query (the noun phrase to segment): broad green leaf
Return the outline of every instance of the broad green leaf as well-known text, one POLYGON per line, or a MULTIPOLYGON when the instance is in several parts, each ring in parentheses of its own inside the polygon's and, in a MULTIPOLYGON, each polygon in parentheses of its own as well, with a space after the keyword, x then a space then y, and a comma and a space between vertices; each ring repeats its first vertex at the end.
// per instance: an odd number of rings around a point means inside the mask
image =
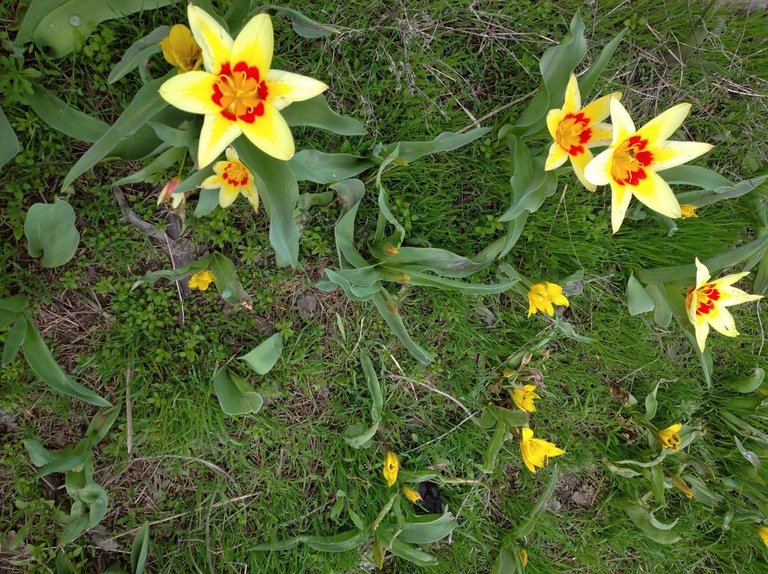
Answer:
POLYGON ((403 541, 399 537, 392 541, 390 548, 391 553, 394 555, 404 559, 419 566, 433 566, 438 565, 438 561, 433 555, 415 548, 403 541))
POLYGON ((664 290, 658 285, 652 284, 645 287, 646 292, 652 300, 655 308, 654 315, 654 319, 656 323, 665 328, 669 326, 672 318, 672 312, 665 295, 664 290))
POLYGON ((301 150, 295 154, 288 164, 298 181, 309 181, 320 184, 326 184, 335 183, 355 176, 374 165, 370 159, 348 154, 329 154, 314 150, 301 150))
POLYGON ((20 145, 17 137, 6 117, 1 107, 0 109, 0 140, 3 144, 0 148, 0 168, 1 168, 20 152, 20 145))
POLYGON ((210 214, 219 206, 219 189, 201 189, 195 209, 194 214, 195 217, 200 218, 210 214))
POLYGON ((372 418, 376 419, 382 414, 384 402, 383 399, 383 389, 372 363, 368 351, 365 347, 361 347, 360 354, 360 359, 363 372, 372 400, 372 406, 371 410, 372 418))
POLYGON ((433 543, 442 539, 449 535, 458 525, 452 514, 446 512, 442 514, 431 514, 418 516, 407 519, 400 534, 398 535, 398 539, 404 542, 412 544, 426 544, 433 543))
POLYGON ((526 211, 532 213, 539 209, 545 200, 556 192, 557 186, 557 176, 554 171, 544 172, 543 167, 544 155, 532 157, 526 145, 511 135, 508 141, 515 163, 515 171, 511 178, 511 182, 514 198, 512 205, 499 217, 499 221, 506 222, 515 220, 526 211))
POLYGON ((111 184, 116 187, 132 183, 153 182, 157 179, 158 174, 163 173, 171 167, 178 164, 185 156, 186 150, 182 148, 173 147, 164 151, 142 169, 111 184))
POLYGON ((726 386, 731 390, 742 394, 751 393, 757 390, 763 382, 765 377, 765 372, 763 368, 757 366, 752 375, 730 379, 725 382, 726 386))
POLYGON ((158 92, 159 87, 168 79, 174 75, 176 71, 171 71, 163 77, 155 80, 142 87, 136 94, 133 99, 113 125, 101 136, 70 170, 62 184, 62 188, 69 186, 74 180, 97 164, 101 160, 109 155, 123 139, 134 134, 161 111, 167 107, 167 103, 160 96, 158 92))
POLYGON ((167 37, 169 33, 169 27, 165 25, 160 25, 151 32, 133 43, 126 51, 119 62, 115 65, 108 77, 108 83, 113 83, 119 80, 138 67, 144 66, 149 58, 155 54, 160 53, 160 49, 159 42, 167 37))
MULTIPOLYGON (((659 528, 655 525, 651 522, 652 514, 645 509, 635 504, 628 503, 624 505, 624 510, 630 519, 645 536, 658 543, 667 545, 672 544, 680 540, 679 536, 673 533, 668 529, 659 528)), ((655 524, 661 524, 654 518, 655 524)))
POLYGON ((483 473, 492 474, 496 465, 496 460, 501 449, 509 433, 508 429, 504 424, 496 422, 495 430, 485 454, 482 469, 483 473))
POLYGON ((651 479, 652 491, 656 502, 661 508, 665 503, 664 472, 660 466, 651 467, 651 479))
POLYGON ((370 248, 371 253, 377 258, 383 260, 386 266, 408 273, 429 270, 443 276, 460 278, 468 276, 485 268, 489 265, 492 259, 487 259, 483 261, 478 261, 464 257, 443 249, 424 247, 410 247, 400 246, 396 255, 388 255, 379 244, 370 248))
POLYGON ((236 308, 243 307, 250 309, 252 308, 252 300, 250 296, 243 288, 237 276, 234 265, 231 260, 219 253, 214 253, 210 259, 210 269, 214 277, 215 284, 220 296, 231 304, 236 308))
POLYGON ((366 542, 369 537, 369 533, 355 529, 339 534, 328 536, 309 535, 301 537, 302 541, 313 549, 324 552, 344 552, 355 548, 366 542))
MULTIPOLYGON (((188 120, 184 120, 177 128, 162 122, 151 121, 147 123, 161 141, 173 147, 192 148, 194 143, 196 143, 199 136, 199 128, 196 122, 188 120)), ((196 144, 194 148, 196 151, 196 144)))
POLYGON ((290 127, 307 126, 319 128, 342 136, 361 136, 367 133, 362 124, 357 120, 347 116, 342 116, 331 109, 322 94, 308 100, 292 103, 280 112, 290 127))
POLYGON ((756 470, 760 468, 761 464, 760 458, 758 456, 755 452, 746 449, 741 442, 738 437, 734 436, 734 438, 737 448, 740 453, 756 470))
POLYGON ((497 558, 492 567, 490 574, 524 574, 525 571, 520 560, 519 555, 520 547, 515 544, 509 544, 501 547, 497 558))
POLYGON ((623 467, 616 466, 607 460, 603 460, 603 462, 610 471, 615 474, 627 478, 633 478, 638 477, 644 474, 641 472, 637 471, 623 467))
POLYGON ((235 37, 242 26, 248 21, 247 18, 250 12, 251 4, 251 0, 232 0, 224 17, 225 22, 232 36, 235 37))
POLYGON ((133 574, 141 574, 145 571, 149 548, 150 539, 149 532, 149 524, 145 522, 137 533, 132 545, 130 558, 133 574))
POLYGON ((64 551, 60 550, 57 554, 55 562, 56 570, 56 574, 77 574, 75 570, 64 551))
POLYGON ((381 285, 377 282, 369 286, 364 286, 352 283, 348 278, 349 273, 359 270, 345 270, 333 271, 327 268, 325 272, 327 279, 319 281, 315 286, 322 291, 328 292, 332 291, 338 286, 342 287, 347 297, 353 301, 368 301, 374 298, 382 289, 381 285))
POLYGON ((657 410, 658 406, 658 402, 656 396, 660 385, 663 380, 659 380, 652 390, 652 392, 647 395, 645 399, 645 420, 650 421, 655 417, 657 410))
POLYGON ((254 391, 250 385, 241 377, 225 368, 222 368, 215 373, 213 379, 214 385, 214 389, 222 409, 225 414, 232 416, 252 413, 256 413, 261 409, 263 402, 261 395, 254 391))
POLYGON ((50 56, 60 58, 80 48, 88 37, 101 22, 143 11, 169 5, 178 0, 71 0, 49 10, 36 26, 31 38, 38 46, 49 49, 50 56))
POLYGON ((405 236, 405 229, 389 208, 388 194, 381 181, 382 175, 386 168, 399 158, 399 146, 396 146, 393 150, 383 161, 380 165, 376 177, 376 185, 379 191, 378 198, 379 213, 377 220, 377 225, 374 237, 374 242, 378 243, 383 241, 387 222, 395 228, 394 235, 388 241, 394 245, 394 247, 399 248, 405 236))
POLYGON ((407 331, 400 315, 397 310, 397 305, 394 299, 387 292, 382 290, 373 297, 373 301, 381 315, 400 341, 417 361, 424 365, 429 364, 432 360, 432 356, 412 339, 407 331))
POLYGON ((89 450, 91 449, 104 439, 118 417, 120 410, 120 406, 116 405, 109 408, 103 409, 96 413, 89 424, 86 432, 86 436, 81 440, 81 444, 89 450))
POLYGON ((692 186, 712 190, 725 187, 730 187, 734 185, 731 181, 714 171, 702 166, 683 165, 664 170, 659 173, 667 183, 692 186))
POLYGON ((319 206, 324 207, 330 205, 335 197, 335 193, 331 190, 329 191, 314 193, 303 193, 299 195, 299 199, 298 206, 299 210, 306 212, 310 210, 312 207, 319 206))
POLYGON ((32 93, 27 96, 27 101, 32 109, 42 120, 55 129, 72 138, 92 143, 98 140, 109 128, 108 124, 94 117, 73 108, 42 86, 34 84, 32 93))
POLYGON ((28 242, 28 251, 31 256, 37 258, 42 257, 40 262, 41 266, 48 268, 61 266, 68 262, 74 255, 79 243, 80 235, 75 226, 76 214, 68 202, 56 198, 54 204, 37 203, 32 206, 27 213, 24 226, 24 232, 28 242))
POLYGON ((257 346, 248 353, 239 359, 243 361, 253 370, 258 374, 263 375, 269 372, 273 367, 282 353, 283 347, 283 342, 282 335, 278 332, 273 335, 257 346))
POLYGON ((15 313, 22 313, 26 308, 27 304, 27 300, 25 296, 21 294, 18 294, 13 296, 2 298, 0 298, 0 309, 6 310, 15 313))
POLYGON ((64 372, 56 362, 35 326, 28 321, 28 329, 22 346, 27 362, 35 374, 49 386, 61 393, 101 407, 112 407, 111 403, 101 397, 91 390, 77 383, 68 376, 64 372))
POLYGON ((338 29, 334 27, 316 22, 297 10, 282 6, 268 5, 264 7, 286 16, 290 18, 294 29, 296 33, 305 38, 314 39, 340 33, 338 29))
POLYGON ((277 265, 281 267, 289 266, 298 267, 299 239, 299 231, 293 214, 298 202, 298 186, 296 180, 287 163, 268 156, 254 146, 246 138, 242 137, 235 141, 234 146, 240 158, 249 168, 261 185, 256 185, 270 221, 270 241, 275 250, 277 265))
POLYGON ((25 439, 23 443, 33 465, 39 468, 55 462, 58 458, 56 454, 50 451, 37 440, 33 439, 25 439))
POLYGON ((335 226, 335 237, 338 254, 342 268, 349 266, 359 268, 364 268, 370 265, 356 249, 354 236, 355 230, 355 221, 358 208, 365 192, 365 187, 362 181, 355 179, 350 179, 335 184, 331 186, 337 193, 344 212, 340 217, 335 226))
POLYGON ((547 508, 557 486, 559 474, 557 466, 554 466, 544 491, 540 496, 529 515, 520 525, 515 531, 514 535, 517 540, 524 539, 532 533, 536 523, 541 515, 547 508))
POLYGON ((626 27, 618 34, 604 47, 599 56, 583 75, 579 79, 579 89, 582 101, 587 102, 594 86, 597 81, 609 62, 628 29, 626 27))
POLYGON ((23 343, 28 329, 27 320, 24 314, 18 314, 16 320, 8 333, 6 337, 5 344, 2 355, 2 364, 6 365, 14 362, 23 343))
POLYGON ((497 421, 507 426, 510 431, 528 425, 529 421, 529 416, 527 412, 516 410, 512 410, 490 404, 487 408, 490 410, 497 421))
POLYGON ((625 465, 630 464, 642 468, 651 468, 660 464, 666 457, 669 451, 665 449, 658 457, 648 462, 638 461, 630 459, 622 460, 616 462, 616 464, 621 465, 625 465))
POLYGON ((85 521, 79 520, 75 520, 67 524, 62 531, 59 538, 59 544, 64 545, 68 544, 87 530, 92 528, 99 524, 106 514, 108 509, 108 496, 104 488, 97 484, 88 484, 79 493, 80 500, 88 506, 88 514, 85 521))
POLYGON ((634 274, 630 274, 626 290, 626 297, 630 315, 634 316, 652 311, 656 308, 653 300, 639 281, 635 278, 634 274))
POLYGON ((367 447, 378 429, 380 423, 380 419, 375 419, 371 426, 366 428, 364 424, 360 422, 355 423, 347 427, 342 437, 345 442, 350 446, 357 449, 367 447))
MULTIPOLYGON (((408 283, 421 286, 432 287, 445 290, 458 291, 464 294, 477 296, 482 295, 505 293, 519 282, 513 279, 502 283, 490 284, 471 283, 462 281, 419 272, 410 269, 407 274, 409 275, 408 283)), ((396 277, 401 274, 390 271, 394 276, 394 280, 399 281, 396 277)), ((379 268, 383 271, 388 271, 387 267, 383 266, 379 268)))
POLYGON ((456 150, 484 136, 490 132, 490 128, 476 128, 463 134, 448 132, 443 132, 431 141, 403 141, 386 145, 379 143, 373 149, 373 156, 383 161, 388 157, 399 147, 399 153, 397 157, 402 161, 409 163, 427 155, 456 150))
POLYGON ((72 0, 46 0, 45 2, 37 0, 32 2, 27 2, 27 9, 22 18, 18 31, 14 40, 18 44, 25 44, 32 41, 32 36, 35 30, 44 17, 51 11, 72 0))
POLYGON ((681 204, 686 203, 699 207, 711 204, 719 201, 733 199, 743 196, 753 191, 762 185, 768 180, 768 176, 760 176, 749 179, 740 181, 732 185, 725 187, 720 187, 713 189, 706 189, 698 191, 692 191, 680 193, 676 197, 681 204))

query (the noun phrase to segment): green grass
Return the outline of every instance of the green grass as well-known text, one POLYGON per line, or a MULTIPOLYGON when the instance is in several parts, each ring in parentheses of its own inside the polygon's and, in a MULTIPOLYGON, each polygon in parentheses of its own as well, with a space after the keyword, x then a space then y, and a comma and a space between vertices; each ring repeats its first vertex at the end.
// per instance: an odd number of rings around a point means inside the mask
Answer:
MULTIPOLYGON (((107 162, 74 183, 68 198, 77 212, 82 244, 66 267, 43 271, 28 255, 21 231, 24 213, 32 203, 53 198, 64 175, 87 146, 49 130, 23 103, 4 93, 2 103, 25 151, 4 168, 0 294, 25 293, 33 303, 33 315, 59 362, 78 380, 124 406, 116 425, 96 450, 96 479, 110 494, 110 509, 97 535, 85 534, 65 549, 83 572, 100 572, 116 561, 126 567, 135 528, 151 522, 151 572, 372 572, 371 548, 328 555, 303 546, 281 553, 252 553, 251 546, 304 534, 332 534, 353 528, 346 513, 332 519, 331 510, 340 493, 355 511, 372 521, 389 496, 379 468, 386 447, 400 454, 405 469, 431 469, 478 482, 443 486, 441 496, 460 521, 450 540, 430 548, 442 561, 434 571, 459 574, 489 571, 505 533, 523 520, 544 488, 550 469, 531 476, 522 464, 516 439, 504 443, 494 475, 483 476, 479 468, 491 434, 473 424, 455 403, 424 385, 438 388, 477 414, 495 394, 504 359, 551 336, 531 364, 544 377, 541 405, 531 419, 535 432, 568 450, 557 462, 564 477, 553 501, 526 542, 532 572, 762 572, 767 555, 750 521, 723 526, 728 503, 712 509, 672 489, 658 515, 683 539, 665 547, 643 537, 620 508, 649 492, 649 481, 614 476, 602 462, 651 456, 623 401, 629 392, 641 401, 660 379, 658 426, 685 421, 706 431, 689 449, 690 456, 709 461, 720 477, 743 473, 747 467, 719 413, 725 378, 762 366, 763 329, 755 305, 735 308, 740 338, 709 337, 716 361, 713 388, 704 384, 696 358, 675 323, 663 330, 649 316, 629 317, 623 291, 630 269, 689 263, 743 243, 753 237, 750 197, 707 207, 672 235, 654 217, 626 222, 617 236, 610 235, 607 192, 587 193, 570 176, 532 217, 507 260, 533 279, 559 280, 583 268, 583 292, 571 297, 574 327, 595 340, 587 345, 562 337, 538 316, 527 320, 527 301, 517 294, 471 298, 443 291, 405 286, 400 307, 413 338, 437 355, 433 364, 420 368, 391 334, 372 305, 349 303, 340 292, 325 294, 313 288, 324 267, 334 267, 333 224, 341 211, 336 204, 312 210, 302 245, 303 270, 275 269, 265 214, 254 215, 244 200, 203 220, 187 217, 191 240, 207 249, 219 249, 235 261, 245 288, 254 298, 254 311, 228 312, 213 292, 195 293, 182 304, 168 282, 130 289, 144 272, 170 267, 166 246, 155 244, 122 220, 108 183, 142 166, 107 162), (211 374, 233 356, 242 355, 278 329, 287 337, 282 358, 268 375, 251 381, 267 400, 259 415, 234 418, 223 416, 212 390, 211 374), (370 403, 358 362, 358 343, 371 346, 375 367, 384 371, 386 414, 370 449, 353 450, 341 438, 349 423, 369 420, 370 403), (125 413, 127 371, 130 371, 131 433, 125 413), (317 299, 313 312, 301 312, 302 296, 317 299)), ((296 2, 292 6, 343 31, 330 39, 300 40, 284 19, 276 18, 275 67, 307 74, 329 83, 332 106, 365 122, 369 135, 345 139, 307 128, 295 132, 299 147, 366 154, 376 142, 429 139, 443 131, 457 131, 488 115, 489 139, 394 170, 384 178, 396 215, 408 225, 408 236, 469 256, 479 251, 501 232, 494 220, 510 202, 509 175, 500 164, 494 133, 521 112, 528 100, 495 112, 532 91, 538 83, 537 57, 562 36, 575 9, 582 7, 592 60, 600 47, 626 24, 631 29, 608 70, 600 92, 619 90, 639 124, 679 100, 695 104, 684 129, 688 138, 719 144, 699 162, 738 180, 765 169, 768 137, 764 36, 768 35, 767 12, 719 11, 703 20, 711 33, 683 68, 664 59, 702 20, 702 6, 685 2, 486 2, 370 3, 296 2)), ((95 409, 50 392, 19 359, 0 369, 0 407, 16 419, 13 430, 0 426, 0 534, 27 529, 13 572, 52 572, 59 530, 52 508, 67 497, 37 478, 21 441, 36 436, 54 450, 80 439, 95 409)), ((105 78, 128 45, 157 26, 184 19, 182 5, 103 24, 81 53, 54 62, 33 49, 25 63, 43 72, 42 83, 72 105, 113 122, 140 84, 136 73, 110 86, 105 78)), ((137 213, 162 228, 166 223, 154 206, 157 188, 136 184, 124 190, 137 213)), ((359 215, 358 236, 375 228, 375 194, 371 183, 359 215)), ((388 559, 385 572, 422 572, 401 559, 388 559)), ((764 456, 766 445, 748 440, 748 448, 764 456)), ((9 22, 11 9, 3 5, 0 19, 9 22)), ((320 191, 321 186, 303 184, 302 191, 320 191)))

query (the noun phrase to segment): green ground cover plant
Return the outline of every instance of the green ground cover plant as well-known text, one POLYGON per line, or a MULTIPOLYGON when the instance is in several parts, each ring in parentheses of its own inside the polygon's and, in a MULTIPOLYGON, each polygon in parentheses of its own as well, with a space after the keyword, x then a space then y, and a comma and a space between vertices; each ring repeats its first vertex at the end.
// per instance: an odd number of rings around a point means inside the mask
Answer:
POLYGON ((0 279, 0 571, 19 572, 582 572, 763 572, 768 558, 768 500, 765 489, 768 436, 760 295, 768 288, 766 181, 768 89, 768 12, 760 2, 579 2, 291 3, 290 7, 251 2, 34 0, 0 6, 2 253, 5 271, 0 279))

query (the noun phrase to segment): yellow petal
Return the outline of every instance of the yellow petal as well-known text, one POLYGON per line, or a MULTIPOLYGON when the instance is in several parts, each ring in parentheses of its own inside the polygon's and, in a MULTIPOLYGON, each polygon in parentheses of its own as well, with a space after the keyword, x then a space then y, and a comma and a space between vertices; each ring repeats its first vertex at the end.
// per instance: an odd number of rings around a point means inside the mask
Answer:
POLYGON ((264 153, 281 160, 289 160, 295 153, 294 141, 289 128, 283 117, 270 103, 264 101, 264 114, 258 118, 251 124, 242 121, 238 121, 241 130, 250 141, 264 153))
POLYGON ((209 114, 218 113, 221 108, 214 103, 211 98, 216 77, 209 73, 201 71, 194 71, 176 75, 163 83, 159 89, 159 93, 162 98, 175 107, 184 111, 195 114, 209 114))
POLYGON ((571 157, 571 164, 575 174, 584 187, 588 190, 594 192, 596 189, 596 185, 588 181, 585 176, 584 171, 586 167, 592 160, 593 156, 589 149, 585 149, 584 152, 571 157))
POLYGON ((529 295, 529 303, 528 318, 529 318, 537 312, 537 308, 533 301, 529 295))
POLYGON ((585 144, 589 147, 592 147, 608 145, 611 143, 613 131, 613 127, 609 124, 600 122, 591 126, 591 133, 590 140, 585 144))
POLYGON ((611 207, 611 216, 612 232, 615 234, 620 228, 625 217, 632 195, 628 187, 611 181, 612 198, 611 207))
POLYGON ((695 288, 699 289, 709 281, 711 275, 707 267, 697 258, 695 258, 696 276, 696 283, 695 288))
POLYGON ((559 109, 552 109, 547 113, 546 120, 547 127, 551 137, 556 140, 557 129, 565 114, 559 109))
POLYGON ((585 116, 589 118, 591 124, 596 124, 608 118, 610 114, 610 102, 612 98, 620 101, 622 96, 621 92, 614 92, 614 93, 604 96, 595 100, 586 106, 581 110, 585 116))
POLYGON ((555 142, 553 142, 550 147, 549 154, 546 160, 544 168, 545 171, 549 171, 558 168, 566 162, 568 158, 568 154, 560 145, 555 142))
POLYGON ((739 289, 728 286, 718 288, 721 294, 721 298, 718 302, 727 307, 748 302, 759 300, 764 298, 760 295, 749 294, 739 289))
POLYGON ((259 196, 255 186, 251 180, 249 183, 241 188, 241 193, 246 197, 253 207, 254 211, 258 212, 259 208, 259 196))
POLYGON ((229 207, 236 199, 240 191, 240 186, 233 186, 227 183, 223 183, 220 188, 219 193, 219 203, 220 207, 225 208, 229 207))
POLYGON ((651 120, 636 132, 643 138, 655 143, 659 143, 668 138, 680 127, 690 111, 691 104, 686 103, 682 103, 670 108, 651 120))
POLYGON ((534 432, 528 427, 523 427, 522 430, 522 440, 525 441, 529 440, 534 436, 534 432))
POLYGON ((419 492, 407 485, 403 487, 403 493, 410 502, 415 503, 422 500, 422 498, 419 492))
POLYGON ((653 155, 652 166, 654 170, 660 171, 681 165, 704 154, 711 150, 714 146, 706 143, 686 141, 666 141, 660 145, 654 146, 651 149, 653 155))
POLYGON ((613 148, 608 148, 599 154, 593 159, 589 163, 584 170, 584 176, 587 181, 594 185, 606 185, 613 181, 611 174, 611 168, 613 160, 613 148))
POLYGON ((267 77, 267 83, 269 91, 269 97, 272 104, 277 110, 281 110, 290 104, 294 102, 307 100, 321 94, 329 88, 326 84, 313 78, 297 74, 279 70, 269 70, 267 77))
POLYGON ((239 161, 239 157, 236 151, 233 147, 228 147, 225 152, 225 155, 228 161, 231 162, 235 161, 239 161))
POLYGON ((204 66, 207 71, 213 73, 219 73, 222 64, 229 61, 233 42, 227 31, 210 15, 201 8, 188 4, 188 17, 193 36, 202 49, 204 66))
POLYGON ((631 185, 627 185, 637 199, 651 209, 663 215, 673 218, 678 218, 682 216, 679 203, 668 183, 660 176, 651 170, 646 170, 647 177, 639 181, 637 186, 631 185))
POLYGON ((205 189, 216 189, 220 188, 224 181, 220 175, 216 174, 208 177, 200 184, 200 188, 205 189))
POLYGON ((694 327, 696 339, 699 350, 703 353, 705 349, 706 342, 709 332, 710 328, 708 323, 704 321, 697 321, 694 323, 694 327))
POLYGON ((612 147, 629 138, 636 131, 634 123, 627 111, 617 98, 611 98, 609 103, 610 107, 611 122, 613 126, 613 130, 612 147))
POLYGON ((739 333, 736 327, 733 317, 727 309, 723 306, 716 305, 711 312, 707 315, 708 324, 721 334, 730 337, 736 337, 739 333))
POLYGON ((231 59, 233 66, 238 62, 244 61, 253 66, 257 67, 263 79, 269 70, 272 61, 274 37, 270 15, 262 13, 255 16, 241 29, 232 46, 231 59))
POLYGON ((577 79, 575 74, 571 74, 566 89, 564 97, 564 102, 562 110, 564 114, 570 113, 574 113, 580 110, 581 106, 581 99, 577 79))
POLYGON ((200 169, 207 166, 219 156, 231 142, 235 140, 242 132, 237 122, 230 121, 217 113, 206 115, 201 131, 198 149, 198 163, 200 169))

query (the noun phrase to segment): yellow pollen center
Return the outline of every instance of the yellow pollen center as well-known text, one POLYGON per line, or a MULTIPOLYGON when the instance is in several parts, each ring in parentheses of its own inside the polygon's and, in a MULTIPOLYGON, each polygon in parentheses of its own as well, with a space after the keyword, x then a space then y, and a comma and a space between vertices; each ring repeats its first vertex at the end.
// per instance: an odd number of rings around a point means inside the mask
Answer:
POLYGON ((221 104, 223 108, 237 116, 246 114, 249 108, 254 108, 261 100, 258 93, 259 83, 253 78, 248 78, 244 72, 235 72, 231 76, 221 75, 217 82, 222 93, 221 104))
POLYGON ((224 177, 231 183, 238 183, 247 182, 247 177, 248 173, 247 170, 243 164, 239 162, 229 162, 224 171, 224 177))

